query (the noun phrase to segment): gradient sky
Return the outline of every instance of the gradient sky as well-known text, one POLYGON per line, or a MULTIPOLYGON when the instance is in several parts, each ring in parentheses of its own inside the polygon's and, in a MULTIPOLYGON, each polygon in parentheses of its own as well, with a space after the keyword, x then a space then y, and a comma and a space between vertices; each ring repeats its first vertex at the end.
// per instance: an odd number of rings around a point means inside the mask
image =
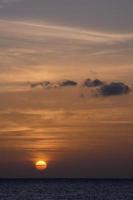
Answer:
POLYGON ((98 78, 106 82, 117 81, 121 81, 129 85, 132 90, 133 64, 133 16, 132 12, 133 4, 133 0, 41 0, 0 0, 0 178, 17 177, 17 178, 30 177, 65 177, 118 178, 133 178, 133 174, 132 170, 133 166, 132 156, 133 150, 133 141, 132 137, 133 129, 133 109, 132 94, 109 97, 94 97, 93 91, 78 86, 77 88, 54 88, 46 90, 39 88, 31 89, 26 82, 48 80, 53 81, 65 79, 73 79, 81 82, 87 78, 98 78), (48 165, 48 169, 43 172, 38 172, 33 165, 40 159, 47 161, 48 165))

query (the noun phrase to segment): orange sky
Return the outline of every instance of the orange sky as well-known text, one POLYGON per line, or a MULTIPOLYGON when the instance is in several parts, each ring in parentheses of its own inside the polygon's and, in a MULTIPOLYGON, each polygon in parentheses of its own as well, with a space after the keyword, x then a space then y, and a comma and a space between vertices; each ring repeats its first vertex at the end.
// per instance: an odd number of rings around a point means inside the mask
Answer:
POLYGON ((59 88, 50 90, 38 89, 32 89, 31 91, 1 92, 0 97, 1 101, 0 108, 1 112, 0 113, 0 150, 1 166, 0 177, 128 177, 132 176, 132 161, 131 157, 132 151, 132 133, 133 129, 132 122, 133 115, 132 104, 132 94, 113 97, 94 97, 89 95, 88 89, 76 88, 69 88, 63 89, 59 88), (41 159, 44 160, 48 163, 48 168, 44 171, 38 172, 35 167, 35 162, 41 159), (81 98, 80 93, 84 93, 84 98, 81 98), (18 168, 23 170, 16 171, 18 168), (122 167, 120 171, 120 166, 122 167))
POLYGON ((132 92, 133 62, 133 17, 132 13, 133 1, 117 0, 72 0, 36 0, 10 0, 6 1, 0 0, 0 178, 25 178, 59 177, 116 178, 129 178, 133 177, 132 169, 133 165, 132 157, 133 149, 132 132, 133 134, 133 104, 132 100, 133 96, 132 92), (126 94, 106 97, 100 93, 99 88, 93 87, 83 88, 83 81, 88 78, 102 80, 104 86, 112 82, 121 82, 130 86, 130 93, 126 94), (56 87, 56 84, 52 87, 45 89, 41 87, 31 88, 29 82, 46 81, 58 82, 64 79, 78 81, 77 87, 56 87), (47 162, 48 168, 41 172, 36 170, 35 163, 39 160, 43 160, 47 162))

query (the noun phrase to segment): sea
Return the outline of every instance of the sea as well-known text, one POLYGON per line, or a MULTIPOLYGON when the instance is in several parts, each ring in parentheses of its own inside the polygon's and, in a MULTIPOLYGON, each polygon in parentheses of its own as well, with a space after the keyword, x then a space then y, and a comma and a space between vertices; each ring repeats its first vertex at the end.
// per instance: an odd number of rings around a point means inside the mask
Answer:
POLYGON ((76 179, 8 179, 10 180, 3 179, 5 180, 0 180, 0 200, 133 200, 133 180, 104 180, 76 179))

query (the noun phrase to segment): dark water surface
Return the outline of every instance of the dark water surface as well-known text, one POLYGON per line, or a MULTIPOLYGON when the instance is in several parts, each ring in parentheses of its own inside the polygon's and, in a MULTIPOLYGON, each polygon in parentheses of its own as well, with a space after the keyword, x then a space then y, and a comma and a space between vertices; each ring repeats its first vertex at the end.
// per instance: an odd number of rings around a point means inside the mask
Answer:
POLYGON ((60 179, 32 180, 26 179, 24 180, 0 180, 0 200, 58 200, 85 200, 89 199, 96 200, 94 199, 101 200, 133 200, 133 180, 100 180, 78 179, 60 179))

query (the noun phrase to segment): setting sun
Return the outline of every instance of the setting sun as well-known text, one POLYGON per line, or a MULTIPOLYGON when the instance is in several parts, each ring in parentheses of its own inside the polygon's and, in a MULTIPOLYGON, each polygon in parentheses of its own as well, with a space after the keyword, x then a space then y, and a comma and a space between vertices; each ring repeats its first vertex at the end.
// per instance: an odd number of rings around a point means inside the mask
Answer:
POLYGON ((41 160, 40 160, 36 162, 35 165, 36 169, 42 171, 40 170, 45 170, 47 167, 47 163, 45 161, 41 160))

